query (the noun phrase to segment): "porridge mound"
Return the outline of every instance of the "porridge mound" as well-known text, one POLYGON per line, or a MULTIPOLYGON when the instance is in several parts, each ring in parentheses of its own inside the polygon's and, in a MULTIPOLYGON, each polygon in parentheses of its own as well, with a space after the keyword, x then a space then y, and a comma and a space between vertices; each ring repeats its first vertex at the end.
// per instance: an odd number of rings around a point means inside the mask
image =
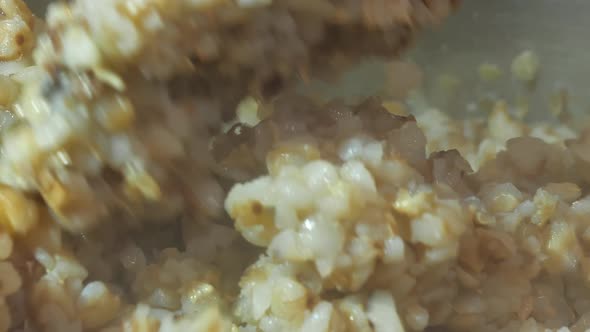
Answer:
MULTIPOLYGON (((446 331, 583 332, 590 328, 590 227, 590 129, 574 127, 569 121, 525 123, 511 103, 495 99, 488 114, 458 120, 435 108, 371 97, 352 104, 297 95, 294 81, 312 75, 331 77, 365 56, 395 56, 406 49, 419 29, 440 23, 460 1, 308 0, 80 0, 50 5, 45 21, 35 17, 21 0, 0 0, 0 331, 121 332, 272 332, 276 331, 351 332, 446 331)), ((511 68, 516 79, 525 83, 537 79, 539 61, 530 51, 517 56, 511 68)), ((479 69, 485 80, 499 77, 499 68, 487 63, 479 69)), ((563 119, 564 108, 557 102, 554 113, 563 119)), ((411 66, 394 65, 409 74, 411 66)))

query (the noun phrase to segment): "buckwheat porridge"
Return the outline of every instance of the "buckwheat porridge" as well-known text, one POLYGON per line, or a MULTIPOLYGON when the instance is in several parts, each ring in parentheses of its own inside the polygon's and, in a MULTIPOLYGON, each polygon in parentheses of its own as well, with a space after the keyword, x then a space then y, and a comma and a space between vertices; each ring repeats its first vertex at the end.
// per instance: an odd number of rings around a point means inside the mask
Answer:
MULTIPOLYGON (((371 98, 352 104, 296 94, 295 81, 313 76, 331 77, 365 56, 396 56, 408 47, 418 30, 442 22, 460 3, 447 0, 79 0, 51 3, 44 21, 34 16, 22 0, 0 0, 0 331, 209 332, 339 331, 362 332, 432 331, 583 332, 590 328, 590 215, 590 130, 568 121, 565 92, 552 101, 559 122, 524 122, 522 107, 500 99, 492 100, 489 113, 454 119, 442 110, 409 100, 371 98)), ((526 51, 514 59, 511 75, 524 83, 536 79, 540 59, 526 51)), ((478 69, 482 79, 498 79, 499 67, 487 63, 478 69)), ((407 86, 417 77, 401 76, 407 86)))

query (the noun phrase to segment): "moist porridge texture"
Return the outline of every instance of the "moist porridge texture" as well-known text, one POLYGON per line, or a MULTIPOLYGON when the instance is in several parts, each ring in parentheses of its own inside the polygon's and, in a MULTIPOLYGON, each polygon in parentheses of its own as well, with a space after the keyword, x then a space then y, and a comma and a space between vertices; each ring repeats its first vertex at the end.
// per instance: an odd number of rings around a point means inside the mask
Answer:
POLYGON ((362 55, 394 55, 404 48, 417 29, 437 22, 449 13, 456 1, 402 1, 391 3, 380 1, 235 1, 207 0, 159 1, 81 0, 70 3, 55 3, 48 9, 47 21, 31 54, 29 45, 17 42, 34 38, 31 14, 20 0, 5 0, 7 23, 20 22, 25 27, 5 34, 9 43, 0 46, 9 54, 21 55, 18 62, 1 67, 7 75, 1 82, 7 111, 1 148, 4 152, 0 160, 0 182, 17 189, 40 193, 63 228, 76 232, 85 231, 106 220, 114 220, 133 226, 145 220, 171 220, 182 211, 214 218, 222 214, 223 189, 212 174, 214 162, 208 152, 209 141, 246 93, 262 98, 274 96, 295 72, 316 66, 348 63, 362 55))
POLYGON ((339 331, 362 332, 434 331, 583 332, 590 328, 590 196, 590 130, 556 123, 525 123, 513 115, 513 104, 498 99, 490 113, 477 118, 454 119, 437 109, 404 109, 404 103, 370 98, 353 106, 338 102, 322 102, 293 94, 289 88, 293 75, 336 72, 363 55, 397 55, 419 28, 437 23, 457 5, 457 1, 197 0, 78 1, 51 5, 45 23, 35 18, 21 0, 0 1, 0 331, 209 332, 339 331))

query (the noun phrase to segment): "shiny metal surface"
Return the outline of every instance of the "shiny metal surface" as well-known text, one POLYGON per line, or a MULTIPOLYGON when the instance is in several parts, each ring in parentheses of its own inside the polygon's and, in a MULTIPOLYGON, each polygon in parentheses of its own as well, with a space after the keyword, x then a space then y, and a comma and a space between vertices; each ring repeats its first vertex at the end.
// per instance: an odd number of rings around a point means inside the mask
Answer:
POLYGON ((538 85, 531 97, 531 115, 535 117, 543 116, 547 109, 549 96, 561 87, 567 88, 570 94, 570 109, 578 114, 590 112, 590 21, 586 18, 590 10, 590 0, 465 0, 460 11, 439 30, 424 34, 418 41, 416 49, 409 54, 424 69, 431 94, 436 76, 449 73, 459 77, 461 85, 460 103, 456 103, 455 107, 461 108, 483 93, 490 92, 500 95, 513 97, 522 92, 522 87, 504 76, 498 84, 487 86, 478 83, 477 68, 483 62, 498 63, 509 74, 510 63, 514 57, 524 50, 530 49, 537 54, 541 62, 541 68, 538 85))
MULTIPOLYGON (((462 8, 441 26, 431 31, 425 31, 420 35, 413 48, 405 57, 419 65, 423 72, 424 81, 422 90, 430 103, 449 113, 468 114, 485 97, 501 97, 513 105, 524 98, 529 102, 529 120, 550 118, 550 101, 558 91, 566 89, 568 93, 568 108, 572 114, 590 114, 590 21, 586 17, 590 10, 590 0, 464 0, 462 8), (511 78, 510 65, 515 57, 526 50, 533 51, 539 58, 541 65, 539 76, 534 89, 530 89, 511 78), (503 77, 493 83, 481 82, 477 69, 484 63, 495 63, 503 70, 503 77), (456 93, 452 99, 445 93, 441 93, 440 78, 450 75, 459 82, 456 93)), ((383 77, 384 70, 379 65, 369 63, 345 78, 344 82, 337 89, 321 82, 310 90, 322 90, 332 96, 346 98, 374 94, 383 77)))
POLYGON ((38 16, 42 17, 47 6, 51 1, 52 0, 25 0, 25 2, 38 16))

